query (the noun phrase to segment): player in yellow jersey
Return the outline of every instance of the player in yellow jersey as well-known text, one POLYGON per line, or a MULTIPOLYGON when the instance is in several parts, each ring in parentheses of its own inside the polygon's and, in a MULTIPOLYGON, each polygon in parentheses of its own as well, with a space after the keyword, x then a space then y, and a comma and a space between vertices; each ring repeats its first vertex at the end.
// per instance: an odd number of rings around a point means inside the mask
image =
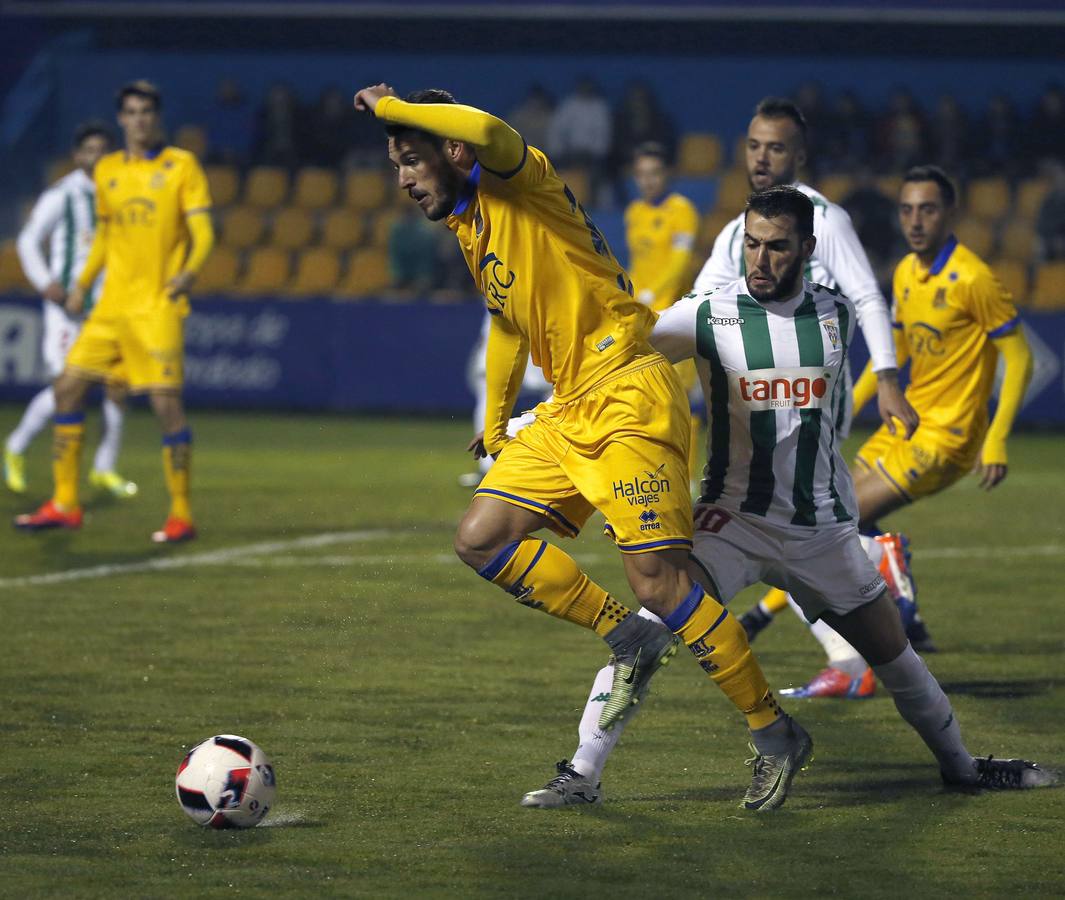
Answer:
POLYGON ((190 152, 164 145, 160 137, 161 96, 153 84, 141 80, 122 87, 117 97, 118 121, 124 135, 125 149, 102 158, 95 168, 98 225, 92 249, 68 301, 68 310, 80 312, 85 294, 102 268, 107 267, 102 292, 67 360, 66 367, 55 384, 56 402, 54 462, 55 495, 34 513, 16 517, 16 527, 29 530, 81 527, 83 517, 78 497, 79 462, 84 430, 84 399, 91 382, 105 380, 115 363, 122 362, 132 391, 146 393, 162 428, 164 471, 172 505, 163 528, 152 535, 154 542, 165 543, 184 541, 196 536, 188 499, 191 438, 181 396, 183 380, 183 321, 188 312, 187 294, 213 243, 209 192, 202 168, 190 152))
MULTIPOLYGON (((646 143, 637 147, 633 154, 633 176, 640 196, 626 207, 624 218, 629 255, 629 269, 637 299, 660 314, 691 288, 691 263, 699 216, 694 204, 684 196, 670 189, 671 174, 667 150, 662 144, 646 143)), ((681 384, 689 394, 698 381, 694 361, 686 360, 675 366, 681 384)), ((694 483, 699 468, 700 450, 699 429, 693 426, 689 451, 689 476, 694 483)))
POLYGON ((609 644, 616 661, 610 700, 604 706, 600 725, 609 729, 636 704, 654 672, 669 660, 683 639, 705 670, 746 717, 762 761, 745 801, 750 809, 770 809, 783 803, 793 773, 810 752, 810 737, 779 709, 738 622, 687 573, 693 530, 687 482, 688 404, 671 366, 648 342, 655 315, 632 297, 632 286, 594 223, 544 155, 498 118, 456 102, 446 91, 419 91, 402 101, 383 83, 357 92, 355 108, 370 111, 386 124, 388 151, 401 187, 432 221, 444 221, 456 237, 492 316, 487 353, 487 412, 480 449, 497 457, 459 525, 454 548, 467 565, 526 605, 593 630, 609 644), (530 536, 545 527, 562 536, 575 536, 595 508, 603 512, 636 599, 664 620, 665 627, 634 615, 591 580, 559 546, 530 536), (553 398, 537 406, 535 422, 510 439, 505 431, 529 355, 555 389, 553 398))

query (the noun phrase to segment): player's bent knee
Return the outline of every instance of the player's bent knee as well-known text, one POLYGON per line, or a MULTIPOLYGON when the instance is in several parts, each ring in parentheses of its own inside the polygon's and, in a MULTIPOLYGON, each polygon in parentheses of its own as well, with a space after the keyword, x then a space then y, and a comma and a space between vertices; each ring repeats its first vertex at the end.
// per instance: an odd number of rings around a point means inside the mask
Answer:
POLYGON ((687 573, 687 554, 683 551, 670 550, 660 552, 628 555, 624 556, 626 574, 635 597, 640 604, 660 616, 670 613, 692 588, 692 583, 687 573))

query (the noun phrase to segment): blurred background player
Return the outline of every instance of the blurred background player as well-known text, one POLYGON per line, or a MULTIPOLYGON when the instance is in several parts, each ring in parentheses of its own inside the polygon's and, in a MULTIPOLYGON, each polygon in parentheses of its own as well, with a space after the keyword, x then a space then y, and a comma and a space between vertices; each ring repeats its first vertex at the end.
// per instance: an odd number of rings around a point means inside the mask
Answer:
MULTIPOLYGON (((74 316, 64 308, 68 295, 90 252, 96 225, 94 167, 101 157, 112 149, 113 137, 105 124, 91 121, 76 128, 72 156, 75 167, 40 196, 17 240, 18 256, 27 278, 43 297, 43 330, 42 353, 48 380, 53 382, 63 370, 65 359, 100 288, 99 278, 86 294, 84 314, 74 316), (48 244, 47 256, 42 248, 48 244)), ((108 382, 102 404, 103 426, 89 481, 120 498, 135 496, 138 487, 115 472, 123 429, 125 389, 117 380, 108 382)), ((51 384, 33 397, 19 423, 6 440, 4 455, 4 474, 7 487, 17 494, 26 492, 25 455, 30 443, 55 414, 55 395, 51 384)))
POLYGON ((118 121, 124 135, 125 150, 105 156, 96 166, 98 228, 85 268, 70 293, 68 308, 77 313, 101 269, 107 267, 102 292, 67 360, 66 368, 55 384, 56 402, 53 497, 35 512, 16 517, 16 527, 29 530, 81 527, 83 516, 78 497, 78 473, 84 430, 84 398, 92 382, 105 380, 116 360, 123 363, 132 392, 146 392, 162 428, 164 473, 171 504, 164 527, 151 535, 157 543, 181 542, 196 536, 189 501, 191 438, 181 396, 183 380, 183 321, 188 312, 188 291, 213 244, 210 197, 204 172, 192 153, 164 144, 161 135, 161 97, 155 85, 141 80, 123 87, 117 96, 118 121))
MULTIPOLYGON (((809 739, 779 707, 737 621, 687 573, 692 528, 686 457, 690 425, 687 401, 671 366, 648 345, 654 315, 632 297, 632 287, 601 233, 544 154, 499 119, 436 90, 416 92, 403 102, 384 83, 359 91, 354 104, 386 122, 389 154, 400 186, 431 221, 444 221, 454 233, 492 313, 487 359, 488 404, 481 450, 498 458, 475 494, 455 535, 455 551, 462 561, 522 604, 596 632, 611 649, 615 662, 611 696, 600 712, 599 726, 610 729, 635 701, 656 670, 671 658, 681 640, 698 656, 705 671, 745 717, 758 753, 785 763, 797 759, 809 739), (668 627, 637 617, 592 581, 560 546, 530 536, 544 527, 573 538, 596 508, 604 514, 635 599, 664 618, 668 627), (553 399, 537 406, 535 420, 510 440, 506 430, 529 352, 554 387, 553 399), (703 640, 713 630, 713 647, 703 640)), ((761 806, 781 799, 781 779, 764 779, 759 771, 747 795, 750 802, 761 806)))
MULTIPOLYGON (((695 205, 680 193, 670 190, 672 173, 667 148, 664 144, 649 142, 638 145, 633 153, 632 173, 639 195, 625 210, 624 219, 629 256, 629 271, 637 299, 659 314, 691 288, 690 273, 693 249, 699 218, 695 205)), ((698 382, 694 362, 687 360, 675 366, 683 387, 690 394, 698 382)), ((695 480, 699 464, 699 430, 693 426, 689 459, 690 477, 695 480)), ((701 412, 703 403, 699 402, 692 406, 701 412)))
MULTIPOLYGON (((814 228, 817 242, 804 274, 811 282, 838 289, 855 305, 858 323, 870 352, 880 415, 886 427, 894 431, 893 416, 902 423, 907 437, 917 425, 917 416, 901 392, 888 307, 848 214, 813 188, 796 180, 799 169, 806 165, 807 124, 800 108, 788 99, 767 96, 756 107, 746 135, 745 156, 748 181, 753 192, 763 191, 777 185, 791 185, 811 199, 815 209, 814 228)), ((833 678, 831 689, 833 696, 870 695, 875 691, 875 678, 858 653, 824 622, 811 624, 811 632, 825 648, 833 678)), ((701 293, 732 282, 746 273, 743 252, 744 218, 742 212, 717 235, 711 254, 695 281, 695 292, 701 293)), ((754 608, 740 618, 751 640, 789 602, 786 593, 774 589, 754 608)), ((849 432, 851 414, 849 398, 845 398, 837 425, 841 439, 849 432)), ((793 603, 793 609, 801 618, 801 610, 793 603)), ((843 368, 849 381, 849 369, 843 368)))
MULTIPOLYGON (((805 280, 801 273, 813 249, 813 203, 793 187, 779 186, 751 195, 747 205, 744 245, 746 276, 710 293, 688 295, 661 316, 652 335, 652 344, 670 360, 699 358, 711 429, 705 496, 695 506, 694 554, 711 582, 726 599, 759 579, 792 591, 810 618, 825 617, 856 643, 890 691, 900 714, 919 734, 937 760, 943 780, 948 786, 1017 789, 1052 786, 1056 776, 1025 760, 974 759, 965 747, 948 697, 908 642, 885 581, 862 548, 851 476, 841 456, 835 420, 842 408, 848 347, 854 332, 854 308, 844 295, 805 280), (775 389, 781 382, 790 386, 785 393, 775 389)), ((633 712, 609 732, 597 727, 598 711, 614 677, 609 664, 596 675, 579 728, 580 743, 572 761, 557 764, 558 775, 542 789, 524 795, 522 806, 549 808, 599 803, 601 771, 633 712)), ((755 757, 756 778, 775 767, 755 757)), ((776 777, 789 780, 796 772, 788 768, 776 777)))

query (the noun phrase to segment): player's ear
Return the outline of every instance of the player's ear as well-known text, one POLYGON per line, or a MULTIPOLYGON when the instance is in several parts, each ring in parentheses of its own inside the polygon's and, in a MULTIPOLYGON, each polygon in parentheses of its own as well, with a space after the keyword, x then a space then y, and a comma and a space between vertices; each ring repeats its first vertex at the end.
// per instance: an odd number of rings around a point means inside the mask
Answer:
POLYGON ((809 260, 813 256, 816 245, 816 238, 814 235, 810 235, 802 239, 802 246, 804 257, 804 259, 809 260))
POLYGON ((471 168, 475 160, 475 155, 471 147, 464 142, 452 140, 448 140, 444 142, 444 154, 452 164, 462 168, 471 168))

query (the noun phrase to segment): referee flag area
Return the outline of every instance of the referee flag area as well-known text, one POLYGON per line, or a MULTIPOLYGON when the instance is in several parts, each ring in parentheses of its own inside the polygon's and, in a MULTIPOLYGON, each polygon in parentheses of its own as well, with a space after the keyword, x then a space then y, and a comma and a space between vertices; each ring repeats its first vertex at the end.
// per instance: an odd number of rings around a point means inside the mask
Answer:
MULTIPOLYGON (((747 780, 741 722, 685 657, 663 674, 604 775, 605 806, 554 813, 522 809, 517 800, 546 780, 573 743, 575 716, 603 650, 579 629, 560 629, 474 579, 450 555, 451 533, 470 495, 455 482, 466 467, 467 420, 200 412, 195 415, 201 539, 187 547, 157 548, 146 541, 163 489, 156 481, 157 434, 146 410, 129 416, 125 461, 146 495, 124 503, 89 495, 83 530, 32 535, 0 530, 1 670, 2 791, 7 811, 0 829, 5 894, 16 896, 215 896, 280 890, 284 896, 627 896, 691 892, 694 881, 737 896, 953 894, 1052 896, 1065 876, 1057 837, 1065 823, 1057 790, 973 796, 943 792, 934 764, 883 692, 865 702, 789 701, 817 740, 816 761, 795 782, 786 807, 769 821, 736 809, 747 780), (278 803, 264 827, 246 833, 192 829, 173 800, 170 776, 191 744, 223 731, 244 734, 266 749, 278 771, 278 803)), ((995 494, 980 493, 972 479, 897 515, 916 547, 923 610, 942 650, 927 661, 951 697, 973 753, 1027 753, 1050 768, 1065 768, 1057 711, 1065 706, 1060 660, 1065 619, 1055 577, 1065 553, 1065 529, 1051 513, 1065 503, 1055 436, 1021 432, 1011 442, 1011 474, 995 494)), ((821 658, 795 617, 787 616, 755 645, 773 687, 802 683, 821 658)), ((565 543, 590 574, 621 597, 627 595, 616 554, 593 520, 579 539, 565 543)), ((47 489, 48 451, 41 441, 29 453, 31 492, 47 489)), ((20 512, 25 500, 3 493, 0 514, 20 512)), ((0 428, 11 428, 19 409, 0 405, 0 428)), ((733 603, 741 611, 758 596, 753 591, 733 603)))

